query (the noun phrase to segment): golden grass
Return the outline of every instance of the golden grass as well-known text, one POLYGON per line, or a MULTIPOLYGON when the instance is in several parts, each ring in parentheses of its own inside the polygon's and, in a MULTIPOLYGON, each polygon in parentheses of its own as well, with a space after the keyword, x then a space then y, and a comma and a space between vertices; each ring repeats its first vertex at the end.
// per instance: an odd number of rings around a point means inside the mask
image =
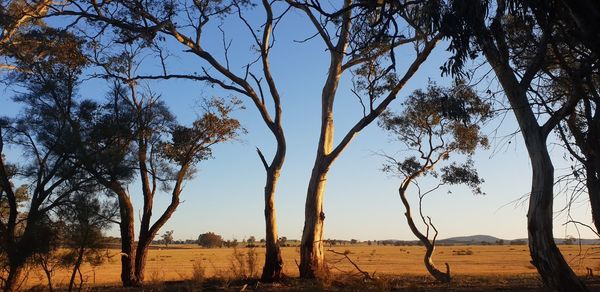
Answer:
MULTIPOLYGON (((437 248, 434 259, 440 269, 444 269, 444 262, 450 264, 452 275, 488 277, 486 276, 528 276, 535 277, 536 269, 531 265, 527 246, 522 245, 516 246, 504 245, 506 246, 441 246, 437 248)), ((194 264, 205 267, 207 277, 231 277, 232 257, 233 249, 227 248, 205 249, 194 246, 181 247, 165 249, 161 248, 151 249, 147 258, 146 281, 153 282, 171 281, 191 278, 194 264)), ((350 251, 349 256, 362 270, 379 275, 427 276, 427 272, 422 264, 423 248, 418 246, 389 246, 347 245, 343 246, 325 247, 339 252, 350 251)), ((595 274, 600 274, 600 246, 575 246, 560 246, 561 251, 577 274, 585 275, 587 267, 592 268, 595 274)), ((107 262, 94 270, 86 265, 82 269, 87 286, 119 284, 120 280, 120 258, 117 250, 111 250, 112 258, 107 262)), ((282 251, 285 264, 284 269, 285 274, 294 277, 299 275, 296 262, 299 257, 299 247, 283 247, 282 251)), ((326 251, 326 260, 331 272, 355 272, 354 266, 340 256, 326 251)), ((45 277, 40 269, 30 272, 25 286, 46 285, 45 277)), ((54 278, 55 286, 63 286, 68 282, 69 271, 59 270, 54 278)), ((257 248, 259 273, 262 267, 264 254, 263 248, 257 248)), ((246 247, 237 249, 246 252, 246 247)))

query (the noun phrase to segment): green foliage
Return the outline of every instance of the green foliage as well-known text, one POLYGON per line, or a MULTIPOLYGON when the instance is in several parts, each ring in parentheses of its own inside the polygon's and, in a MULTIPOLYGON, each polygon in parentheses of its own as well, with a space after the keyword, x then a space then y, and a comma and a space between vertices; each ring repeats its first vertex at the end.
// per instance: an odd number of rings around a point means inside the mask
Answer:
POLYGON ((212 157, 212 152, 210 147, 216 144, 235 139, 243 130, 238 120, 229 116, 239 103, 235 100, 230 104, 221 99, 212 99, 206 103, 205 112, 200 119, 194 121, 191 127, 187 127, 182 125, 172 125, 170 141, 161 143, 161 151, 166 158, 175 162, 180 165, 188 164, 208 159, 212 157))
POLYGON ((452 164, 445 166, 441 169, 441 179, 443 183, 451 185, 457 185, 461 184, 466 185, 472 189, 473 193, 478 194, 483 194, 480 186, 484 181, 478 174, 471 159, 467 159, 467 161, 461 164, 454 162, 452 164))
MULTIPOLYGON (((15 102, 23 105, 22 111, 14 117, 4 118, 0 122, 0 137, 2 146, 7 145, 13 146, 15 151, 19 151, 23 157, 18 164, 7 163, 2 153, 0 177, 1 184, 0 199, 3 231, 0 236, 2 255, 7 259, 14 276, 34 256, 43 256, 54 251, 62 240, 61 235, 62 225, 57 215, 59 208, 66 206, 77 191, 88 192, 95 188, 78 166, 78 162, 74 161, 72 149, 76 140, 76 128, 79 121, 77 115, 78 104, 75 99, 79 75, 86 64, 82 51, 83 42, 72 34, 41 26, 33 26, 19 32, 9 43, 1 43, 0 54, 17 68, 6 75, 9 82, 21 89, 13 98, 15 102), (18 181, 23 184, 15 189, 12 181, 18 181)), ((0 146, 0 152, 6 148, 0 146)))
POLYGON ((74 249, 74 253, 78 248, 84 248, 93 250, 102 248, 104 243, 103 231, 110 227, 110 225, 117 217, 117 207, 113 201, 101 202, 98 196, 94 194, 89 194, 77 193, 71 199, 68 204, 61 206, 59 214, 61 221, 64 225, 64 231, 63 244, 68 247, 74 249))
POLYGON ((405 179, 410 180, 422 175, 430 174, 436 178, 441 175, 440 184, 464 184, 468 186, 477 194, 481 194, 480 185, 483 181, 477 174, 470 157, 478 147, 488 147, 488 138, 481 133, 480 126, 492 116, 491 105, 483 101, 472 89, 462 82, 458 82, 451 88, 440 87, 434 83, 430 83, 426 91, 416 90, 405 100, 403 112, 399 115, 387 112, 383 115, 379 123, 382 128, 386 130, 396 139, 406 145, 407 149, 416 154, 399 161, 389 157, 390 163, 384 165, 383 171, 401 174, 405 179), (453 153, 467 155, 465 163, 452 163, 441 167, 439 171, 434 171, 434 166, 441 162, 449 160, 453 153))
MULTIPOLYGON (((35 27, 19 35, 18 39, 4 45, 0 51, 3 55, 14 60, 15 66, 19 69, 13 72, 15 77, 20 78, 31 78, 43 74, 52 76, 69 75, 77 76, 87 64, 87 59, 83 53, 83 47, 85 43, 82 39, 67 31, 55 29, 50 27, 43 26, 41 27, 35 27)), ((61 82, 55 78, 48 78, 49 81, 61 82)))

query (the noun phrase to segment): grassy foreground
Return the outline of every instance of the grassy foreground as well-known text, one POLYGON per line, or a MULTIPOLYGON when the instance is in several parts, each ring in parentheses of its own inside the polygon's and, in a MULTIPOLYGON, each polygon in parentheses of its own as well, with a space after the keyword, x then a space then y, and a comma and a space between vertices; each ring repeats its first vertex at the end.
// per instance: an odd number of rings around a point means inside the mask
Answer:
MULTIPOLYGON (((281 284, 270 285, 261 283, 255 279, 260 276, 264 251, 261 247, 253 250, 246 248, 226 248, 204 249, 194 246, 175 246, 168 248, 157 247, 149 251, 146 273, 147 290, 177 290, 224 289, 228 290, 255 289, 263 290, 284 289, 330 289, 385 290, 401 288, 425 288, 429 290, 463 289, 472 290, 503 288, 533 290, 539 289, 540 285, 535 268, 531 265, 527 246, 522 245, 486 246, 441 246, 436 249, 435 261, 442 269, 445 263, 449 263, 454 280, 451 284, 436 284, 428 275, 422 263, 423 248, 418 246, 390 246, 346 245, 325 248, 346 254, 363 271, 368 273, 372 279, 368 280, 343 256, 327 251, 326 255, 329 271, 325 281, 318 283, 298 280, 297 260, 299 256, 298 247, 286 247, 282 249, 285 265, 284 271, 289 278, 281 284)), ((84 287, 102 290, 113 290, 120 286, 120 260, 117 250, 110 250, 111 258, 100 266, 94 268, 89 266, 83 266, 84 287)), ((585 278, 590 268, 595 275, 600 275, 600 246, 572 246, 560 246, 561 251, 576 273, 585 278)), ((33 269, 21 288, 42 288, 47 282, 42 270, 33 269)), ((68 270, 56 270, 54 281, 55 286, 64 286, 68 281, 68 270)), ((587 282, 594 287, 598 284, 595 277, 587 278, 587 282)))

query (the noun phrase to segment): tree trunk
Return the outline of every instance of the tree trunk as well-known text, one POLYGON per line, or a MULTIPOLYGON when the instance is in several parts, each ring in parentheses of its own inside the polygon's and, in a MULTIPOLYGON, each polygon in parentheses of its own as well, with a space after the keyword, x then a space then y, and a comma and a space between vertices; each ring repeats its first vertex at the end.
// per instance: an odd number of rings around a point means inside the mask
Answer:
POLYGON ((73 269, 69 284, 68 291, 73 291, 73 287, 75 280, 75 278, 80 267, 83 259, 84 251, 84 247, 81 247, 79 250, 77 259, 73 268, 73 269))
POLYGON ((547 148, 544 138, 540 134, 537 139, 533 139, 526 137, 526 143, 529 153, 531 159, 533 175, 528 214, 528 224, 529 246, 532 259, 532 263, 538 270, 546 287, 552 291, 587 291, 587 289, 575 274, 564 259, 555 243, 553 236, 553 199, 554 169, 547 148))
MULTIPOLYGON (((282 277, 283 262, 278 237, 275 208, 275 192, 280 172, 280 166, 283 162, 282 160, 278 168, 271 170, 270 168, 267 172, 267 181, 265 187, 265 207, 264 211, 266 227, 266 233, 265 244, 266 248, 265 259, 261 280, 266 282, 279 281, 282 277)), ((271 167, 277 164, 273 163, 271 167)))
POLYGON ((586 185, 588 190, 588 194, 590 202, 592 217, 597 233, 600 233, 600 175, 600 170, 598 170, 588 161, 589 166, 587 165, 585 166, 586 172, 586 185))
POLYGON ((328 166, 324 166, 322 159, 317 159, 316 164, 313 170, 309 184, 307 193, 307 197, 305 209, 305 221, 300 250, 301 260, 299 268, 301 278, 319 278, 323 273, 325 269, 323 247, 323 228, 325 216, 323 209, 323 197, 327 178, 328 166))
POLYGON ((142 231, 140 231, 140 238, 138 242, 136 251, 135 260, 135 270, 134 272, 135 278, 139 284, 143 283, 144 279, 145 267, 148 248, 151 242, 147 235, 142 234, 142 231))
POLYGON ((124 287, 138 286, 138 282, 134 274, 134 262, 135 258, 134 249, 134 233, 135 235, 134 224, 133 207, 130 200, 127 197, 119 196, 119 201, 121 221, 120 223, 121 245, 121 280, 124 287))
POLYGON ((10 263, 9 266, 9 271, 6 279, 4 285, 4 290, 5 292, 9 292, 16 291, 17 289, 17 284, 22 271, 22 263, 21 265, 14 263, 10 263))
MULTIPOLYGON (((337 157, 330 157, 333 147, 334 126, 333 115, 333 105, 340 78, 342 73, 341 66, 344 54, 332 52, 331 61, 327 80, 322 90, 321 103, 321 119, 320 138, 318 144, 316 157, 309 182, 305 207, 305 221, 304 225, 300 251, 301 255, 301 259, 299 267, 300 277, 307 279, 316 278, 323 274, 325 266, 324 262, 323 241, 323 225, 325 217, 323 210, 323 198, 326 185, 327 175, 332 162, 337 157)), ((345 44, 340 51, 341 52, 345 51, 345 44)))
MULTIPOLYGON (((406 194, 406 189, 411 181, 408 177, 402 184, 402 186, 399 190, 399 194, 403 204, 406 210, 405 215, 408 224, 412 232, 424 245, 426 249, 426 252, 424 256, 424 264, 429 273, 438 281, 446 283, 451 281, 450 270, 449 266, 446 262, 446 274, 438 269, 437 269, 432 259, 433 253, 435 249, 435 243, 430 241, 428 237, 419 231, 412 217, 410 205, 407 199, 406 194)), ((437 236, 437 230, 436 233, 437 236)))
POLYGON ((54 292, 52 280, 52 271, 50 270, 46 267, 43 268, 43 269, 46 276, 47 277, 48 289, 50 292, 54 292))
MULTIPOLYGON (((554 242, 552 217, 553 211, 553 198, 554 171, 546 143, 547 134, 555 127, 547 122, 542 126, 539 125, 535 114, 530 106, 527 91, 530 84, 522 84, 523 80, 518 81, 508 61, 503 55, 507 55, 506 50, 500 52, 491 35, 487 32, 477 35, 479 45, 482 46, 484 55, 494 70, 499 81, 507 97, 520 128, 531 162, 533 175, 528 214, 528 235, 530 252, 532 259, 532 263, 537 269, 547 289, 551 291, 587 291, 587 289, 570 268, 554 242)), ((494 37, 502 38, 502 32, 495 32, 494 37)))
POLYGON ((432 260, 432 256, 435 249, 435 246, 431 244, 426 244, 426 252, 424 258, 424 264, 428 271, 437 281, 445 283, 451 282, 450 269, 449 264, 445 263, 446 268, 446 272, 439 271, 432 260))
MULTIPOLYGON (((569 151, 584 165, 586 180, 586 185, 590 202, 592 217, 597 233, 600 233, 600 151, 597 146, 600 145, 600 110, 597 103, 594 111, 589 99, 583 99, 585 112, 581 114, 585 119, 586 122, 582 125, 577 113, 571 114, 567 121, 567 125, 582 155, 578 155, 569 146, 569 151), (584 130, 587 125, 587 131, 584 130)), ((583 95, 584 90, 578 86, 574 86, 578 91, 577 93, 583 95)), ((569 143, 565 136, 565 144, 569 143)))

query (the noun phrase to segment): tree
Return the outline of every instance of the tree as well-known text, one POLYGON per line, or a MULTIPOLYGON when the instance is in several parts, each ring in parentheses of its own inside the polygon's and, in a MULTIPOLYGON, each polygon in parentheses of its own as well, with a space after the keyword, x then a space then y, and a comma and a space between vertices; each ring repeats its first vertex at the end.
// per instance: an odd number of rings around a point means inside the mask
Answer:
POLYGON ((104 244, 104 240, 103 231, 109 228, 111 223, 115 222, 118 209, 116 205, 109 201, 102 203, 98 198, 87 193, 78 192, 73 197, 68 204, 61 207, 59 218, 65 224, 64 229, 63 243, 68 249, 67 253, 63 255, 63 264, 73 266, 69 283, 68 290, 71 291, 75 288, 75 278, 78 273, 80 277, 80 282, 78 290, 80 290, 83 283, 80 267, 85 262, 95 265, 101 263, 106 256, 102 251, 104 244))
POLYGON ((3 280, 4 291, 15 291, 18 279, 26 262, 37 254, 49 253, 57 241, 57 228, 53 213, 60 206, 66 203, 76 191, 89 188, 94 184, 85 173, 81 172, 77 163, 71 160, 72 156, 73 129, 69 121, 81 111, 80 105, 74 98, 75 87, 78 83, 78 77, 86 62, 81 52, 82 41, 71 34, 43 27, 32 27, 27 31, 19 33, 20 42, 11 42, 3 44, 2 55, 11 59, 16 69, 8 75, 8 79, 12 84, 23 87, 25 92, 14 97, 15 101, 24 105, 23 114, 13 118, 0 118, 0 200, 3 206, 0 227, 1 252, 6 258, 6 276, 3 280), (23 153, 26 158, 18 164, 9 163, 3 152, 5 145, 13 145, 23 153), (24 183, 16 188, 12 183, 16 181, 24 183), (26 208, 22 208, 21 203, 26 203, 26 208))
MULTIPOLYGON (((266 244, 265 263, 261 277, 262 281, 273 281, 282 278, 283 262, 279 248, 275 207, 275 193, 286 153, 286 142, 281 122, 282 116, 281 97, 270 68, 270 52, 274 44, 274 33, 276 25, 288 10, 284 8, 279 16, 275 14, 273 7, 277 1, 261 1, 265 17, 263 24, 253 25, 245 18, 243 9, 249 5, 250 1, 243 0, 227 1, 197 1, 191 4, 186 1, 174 1, 167 5, 157 2, 141 2, 128 0, 119 0, 99 4, 95 2, 80 1, 70 9, 54 8, 52 15, 67 15, 86 18, 91 21, 104 25, 110 25, 120 30, 117 42, 129 42, 140 38, 147 43, 152 43, 161 49, 164 44, 159 41, 166 37, 178 42, 187 52, 193 54, 208 64, 209 68, 201 67, 202 74, 190 73, 168 74, 163 55, 158 56, 162 62, 164 74, 130 77, 136 80, 144 79, 149 80, 179 78, 205 82, 229 91, 249 98, 259 112, 261 118, 276 140, 276 150, 270 162, 262 151, 257 147, 257 153, 266 172, 266 181, 264 191, 264 211, 266 226, 266 244), (241 72, 235 72, 230 65, 228 55, 228 46, 224 45, 223 52, 210 52, 205 47, 203 37, 210 26, 211 20, 220 19, 230 15, 237 15, 242 26, 247 28, 258 56, 247 61, 241 72), (226 55, 225 61, 218 61, 220 53, 226 55), (209 73, 211 68, 217 72, 218 76, 214 76, 209 73)), ((228 43, 224 37, 223 44, 228 43)))
MULTIPOLYGON (((16 46, 21 46, 20 41, 24 40, 20 36, 27 33, 31 26, 42 23, 41 19, 45 16, 52 1, 48 0, 11 0, 0 2, 0 55, 6 55, 5 49, 16 46)), ((6 63, 0 63, 0 70, 4 69, 9 70, 23 70, 16 65, 8 62, 6 63)))
POLYGON ((322 89, 321 100, 320 133, 316 155, 308 185, 305 209, 305 218, 300 250, 301 254, 299 269, 301 278, 318 278, 324 270, 323 231, 325 216, 323 202, 328 173, 333 163, 348 146, 355 136, 377 118, 397 96, 398 93, 416 72, 435 47, 439 39, 435 22, 422 12, 430 7, 417 1, 402 6, 393 19, 380 21, 380 9, 374 5, 359 5, 363 3, 373 3, 367 0, 356 5, 351 1, 347 0, 333 12, 325 12, 319 1, 302 1, 286 0, 290 5, 303 12, 316 31, 315 36, 322 40, 329 54, 329 69, 322 89), (339 143, 334 146, 334 103, 340 79, 345 72, 354 74, 354 87, 352 91, 358 99, 363 109, 362 115, 347 133, 343 134, 339 143), (403 74, 396 74, 400 69, 396 66, 394 50, 402 44, 415 49, 415 56, 403 74))
POLYGON ((251 236, 245 241, 249 244, 254 245, 252 244, 256 243, 256 238, 253 236, 251 236))
MULTIPOLYGON (((222 246, 224 242, 221 236, 216 234, 212 232, 208 232, 200 235, 199 234, 198 241, 198 245, 207 248, 221 247, 222 246)), ((237 246, 237 240, 233 240, 236 244, 237 246)), ((233 244, 232 247, 236 247, 233 244)))
POLYGON ((600 112, 598 108, 600 101, 600 57, 571 34, 564 32, 554 36, 549 58, 543 69, 543 90, 538 89, 535 93, 538 101, 551 111, 553 100, 578 100, 571 113, 557 125, 556 132, 563 143, 566 150, 571 154, 572 166, 572 174, 568 177, 563 178, 560 180, 573 184, 571 196, 576 196, 586 191, 586 189, 578 187, 579 184, 585 185, 590 202, 592 217, 597 233, 600 229, 600 151, 596 147, 600 141, 600 112))
POLYGON ((287 237, 284 236, 279 238, 279 243, 280 241, 281 246, 286 246, 288 238, 287 240, 287 237))
POLYGON ((438 232, 430 217, 424 215, 422 205, 424 197, 445 185, 464 184, 472 188, 474 194, 481 194, 480 186, 482 182, 473 166, 471 156, 479 146, 488 147, 487 138, 481 134, 479 125, 491 117, 491 106, 482 101, 474 91, 462 82, 451 88, 443 88, 432 83, 428 85, 427 91, 417 90, 411 94, 403 104, 404 108, 400 116, 386 111, 379 123, 394 139, 403 143, 410 152, 416 154, 401 161, 387 155, 388 164, 384 166, 384 171, 399 175, 402 179, 399 189, 400 198, 406 210, 405 214, 409 227, 413 233, 425 247, 424 264, 431 275, 439 282, 451 282, 450 266, 446 263, 446 272, 440 271, 435 265, 432 258, 435 249, 438 232), (419 229, 412 214, 408 196, 409 186, 416 186, 418 198, 418 212, 423 225, 425 225, 425 232, 419 229), (423 191, 419 184, 419 177, 431 176, 439 183, 430 189, 423 191), (450 162, 454 154, 462 154, 468 156, 465 163, 450 162), (429 237, 433 229, 433 238, 429 237))
POLYGON ((540 121, 534 109, 538 104, 530 100, 530 90, 548 58, 548 52, 553 42, 554 34, 562 30, 551 16, 534 13, 523 1, 508 2, 504 1, 472 1, 448 1, 449 12, 443 17, 446 24, 443 32, 450 41, 450 49, 454 55, 445 68, 447 72, 460 76, 465 61, 481 53, 492 67, 516 118, 530 158, 532 169, 532 183, 527 220, 530 252, 533 264, 537 269, 546 287, 550 290, 560 290, 583 291, 588 290, 570 268, 555 244, 552 232, 554 185, 554 167, 548 151, 547 138, 557 124, 572 112, 578 100, 572 98, 556 101, 552 110, 547 112, 546 121, 540 121), (511 41, 511 27, 519 27, 521 34, 528 45, 528 51, 522 52, 511 41), (518 62, 523 53, 531 56, 522 63, 518 62))
POLYGON ((143 282, 147 251, 155 236, 177 209, 185 181, 192 178, 198 164, 202 161, 212 158, 212 147, 216 144, 222 143, 235 139, 243 130, 238 121, 230 116, 231 112, 239 106, 235 103, 229 103, 217 98, 205 101, 203 114, 189 126, 179 124, 158 95, 150 90, 140 90, 137 82, 132 80, 139 47, 134 44, 126 45, 123 53, 103 66, 109 79, 114 82, 107 103, 99 105, 91 100, 86 102, 89 112, 86 116, 86 121, 80 125, 78 134, 77 159, 85 170, 100 184, 118 197, 120 213, 122 280, 124 286, 137 286, 143 282), (140 191, 143 202, 138 240, 135 245, 134 210, 130 194, 127 187, 135 178, 140 180, 140 191), (162 192, 169 194, 171 201, 152 223, 154 196, 162 192))
POLYGON ((168 247, 168 244, 171 244, 173 241, 173 230, 169 230, 171 231, 165 231, 165 233, 161 236, 163 241, 165 245, 165 247, 168 247))

